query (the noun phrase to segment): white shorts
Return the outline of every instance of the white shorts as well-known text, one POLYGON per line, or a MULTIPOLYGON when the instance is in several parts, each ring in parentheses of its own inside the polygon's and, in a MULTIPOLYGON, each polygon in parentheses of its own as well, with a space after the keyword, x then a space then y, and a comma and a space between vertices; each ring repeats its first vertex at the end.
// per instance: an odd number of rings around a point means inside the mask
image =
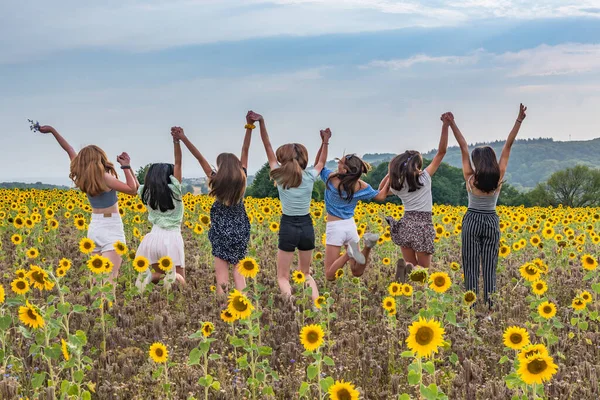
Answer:
POLYGON ((114 244, 118 241, 126 244, 123 224, 119 213, 107 214, 97 214, 93 213, 91 216, 91 220, 88 228, 87 237, 95 242, 96 247, 94 251, 102 253, 112 251, 114 251, 114 244))
POLYGON ((153 226, 151 232, 145 235, 136 252, 136 256, 142 256, 148 259, 151 264, 157 264, 160 258, 167 256, 171 258, 174 266, 185 268, 184 241, 180 230, 166 230, 157 226, 153 226))
POLYGON ((327 222, 326 227, 326 245, 343 246, 351 242, 359 242, 360 240, 357 230, 356 224, 353 218, 349 218, 351 219, 331 221, 327 222))

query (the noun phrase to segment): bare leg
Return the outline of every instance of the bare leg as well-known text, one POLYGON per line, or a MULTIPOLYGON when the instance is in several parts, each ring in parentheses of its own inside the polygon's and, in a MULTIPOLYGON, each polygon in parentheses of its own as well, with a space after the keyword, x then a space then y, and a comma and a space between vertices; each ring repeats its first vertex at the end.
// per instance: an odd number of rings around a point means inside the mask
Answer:
POLYGON ((364 255, 365 259, 365 264, 351 263, 351 269, 354 276, 359 277, 363 275, 367 265, 368 265, 370 252, 371 252, 372 248, 365 246, 362 250, 362 254, 364 255))
POLYGON ((277 279, 280 290, 283 296, 287 297, 291 296, 291 286, 289 281, 290 279, 290 268, 293 260, 294 252, 286 252, 278 249, 277 258, 277 279))
POLYGON ((417 264, 423 267, 428 268, 430 267, 432 258, 432 254, 430 254, 423 252, 417 252, 416 255, 418 262, 417 264))
POLYGON ((102 255, 110 260, 113 265, 113 268, 108 279, 111 284, 116 287, 116 282, 122 262, 122 257, 116 253, 113 249, 112 251, 103 252, 102 255))
POLYGON ((229 283, 229 265, 226 261, 219 258, 215 256, 214 266, 215 264, 216 287, 216 291, 218 295, 224 295, 226 290, 228 293, 229 283))
POLYGON ((335 280, 335 274, 337 270, 342 268, 347 263, 350 258, 347 253, 340 257, 341 247, 342 246, 326 245, 325 262, 325 271, 326 279, 330 281, 335 280))
POLYGON ((234 266, 233 274, 233 278, 235 286, 236 289, 241 292, 242 291, 246 288, 246 282, 244 277, 239 273, 238 269, 239 263, 234 266))
POLYGON ((185 281, 185 268, 181 268, 181 266, 176 266, 176 282, 177 282, 182 286, 184 286, 186 282, 185 281))
MULTIPOLYGON (((307 251, 299 251, 299 269, 305 274, 308 285, 312 288, 312 295, 311 295, 314 305, 314 302, 319 295, 318 288, 314 279, 310 274, 310 265, 311 265, 313 250, 307 251)), ((289 277, 288 280, 289 283, 289 277)))
POLYGON ((417 257, 413 249, 406 247, 401 247, 401 251, 404 259, 406 263, 410 263, 414 265, 419 265, 417 259, 417 257))

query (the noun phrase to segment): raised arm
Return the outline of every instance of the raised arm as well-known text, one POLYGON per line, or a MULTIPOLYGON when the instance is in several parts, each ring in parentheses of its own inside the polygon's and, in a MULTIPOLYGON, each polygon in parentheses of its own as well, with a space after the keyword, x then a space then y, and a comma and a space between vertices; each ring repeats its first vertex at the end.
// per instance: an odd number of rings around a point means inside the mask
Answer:
POLYGON ((519 113, 514 125, 508 137, 502 150, 499 163, 500 173, 500 181, 502 181, 506 171, 510 155, 510 152, 521 126, 523 121, 526 117, 527 108, 521 102, 519 113))
POLYGON ((73 148, 52 126, 39 126, 39 132, 46 134, 51 133, 55 138, 59 144, 68 154, 71 161, 77 156, 77 152, 73 148))
POLYGON ((195 158, 197 159, 207 177, 211 177, 213 171, 209 163, 200 152, 188 138, 185 134, 183 129, 181 128, 171 132, 174 140, 178 140, 182 141, 195 158))
POLYGON ((131 195, 136 195, 139 187, 139 183, 136 176, 131 168, 131 161, 129 155, 124 152, 117 157, 117 161, 121 166, 121 167, 124 172, 126 180, 126 183, 121 182, 120 180, 113 176, 109 174, 105 174, 105 181, 108 187, 117 191, 120 192, 131 195))
POLYGON ((450 126, 461 150, 462 162, 463 175, 466 181, 468 181, 469 177, 474 174, 473 169, 471 165, 470 158, 467 141, 466 140, 460 131, 454 119, 453 114, 449 113, 450 122, 450 126))
MULTIPOLYGON (((182 178, 182 153, 181 149, 180 140, 173 138, 174 148, 174 176, 181 184, 182 178)), ((181 130, 181 127, 174 127, 170 129, 173 133, 174 130, 181 130)))
POLYGON ((332 134, 330 128, 325 129, 320 131, 320 135, 322 142, 320 147, 317 153, 317 155, 314 168, 318 175, 322 171, 326 164, 328 155, 328 147, 332 134))
POLYGON ((429 176, 433 176, 439 167, 445 155, 447 150, 448 140, 448 132, 450 121, 448 114, 447 113, 442 115, 441 119, 443 123, 442 128, 440 140, 437 153, 436 154, 426 170, 428 172, 429 176))
POLYGON ((259 121, 260 125, 261 135, 262 136, 263 129, 266 134, 266 128, 263 117, 259 114, 254 113, 252 110, 247 113, 246 119, 247 123, 245 127, 246 130, 243 143, 240 160, 243 168, 247 169, 248 165, 248 158, 250 145, 251 141, 252 131, 254 128, 253 122, 259 121))
POLYGON ((259 114, 249 111, 246 118, 248 125, 253 125, 253 121, 259 121, 261 139, 263 143, 271 170, 278 168, 279 164, 277 160, 275 152, 273 150, 267 130, 265 122, 263 117, 259 114))

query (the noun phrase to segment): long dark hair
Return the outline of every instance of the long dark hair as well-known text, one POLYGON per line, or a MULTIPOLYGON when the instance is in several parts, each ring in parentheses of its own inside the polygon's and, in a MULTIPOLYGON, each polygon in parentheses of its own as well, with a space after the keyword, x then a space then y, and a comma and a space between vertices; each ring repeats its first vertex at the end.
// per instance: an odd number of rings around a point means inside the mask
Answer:
POLYGON ((408 150, 402 154, 398 155, 392 159, 389 166, 390 176, 390 187, 395 190, 400 191, 407 183, 409 192, 413 192, 421 188, 424 185, 419 181, 420 171, 423 165, 422 155, 418 151, 408 150))
POLYGON ((347 172, 343 173, 337 172, 331 174, 328 179, 327 184, 334 177, 339 179, 340 181, 338 188, 338 193, 340 197, 348 202, 351 202, 354 196, 356 183, 359 181, 362 175, 367 173, 371 168, 369 164, 364 161, 359 157, 353 154, 342 157, 343 158, 338 161, 343 164, 347 172), (342 196, 345 191, 346 197, 342 196))
POLYGON ((500 183, 500 170, 496 155, 493 149, 488 146, 474 148, 471 154, 474 170, 474 175, 473 184, 475 187, 483 192, 487 193, 495 191, 498 187, 500 183))
POLYGON ((236 205, 242 201, 246 188, 247 179, 240 160, 237 156, 231 153, 221 153, 217 158, 217 170, 214 175, 209 178, 209 195, 215 197, 217 201, 229 207, 236 205))
POLYGON ((175 209, 174 200, 181 201, 181 199, 175 199, 171 190, 168 186, 171 182, 170 177, 174 172, 174 165, 165 163, 155 163, 150 166, 147 171, 144 180, 144 188, 141 195, 142 202, 154 210, 159 210, 163 212, 175 209))

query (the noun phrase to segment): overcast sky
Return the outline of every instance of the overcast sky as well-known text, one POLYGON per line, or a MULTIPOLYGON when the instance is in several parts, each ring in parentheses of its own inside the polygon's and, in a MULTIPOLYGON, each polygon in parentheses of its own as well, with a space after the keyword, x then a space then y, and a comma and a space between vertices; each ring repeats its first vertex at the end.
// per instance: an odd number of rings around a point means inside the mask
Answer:
MULTIPOLYGON (((51 137, 29 132, 27 118, 55 126, 77 149, 89 144, 99 145, 114 159, 122 150, 130 153, 134 167, 151 162, 172 162, 171 126, 179 125, 212 163, 220 151, 240 152, 245 114, 248 109, 264 114, 274 146, 295 140, 307 145, 312 159, 319 141, 318 130, 330 126, 334 134, 330 148, 331 158, 343 153, 400 152, 409 148, 424 151, 434 148, 439 140, 441 113, 452 110, 469 143, 506 138, 522 101, 530 108, 521 138, 548 137, 560 140, 585 140, 600 136, 597 119, 600 102, 600 1, 460 0, 399 1, 393 0, 106 0, 101 2, 20 0, 0 2, 0 120, 3 124, 0 152, 0 181, 12 180, 68 183, 68 158, 51 137)), ((267 160, 257 131, 250 152, 251 173, 267 160)), ((195 160, 184 152, 184 177, 198 177, 203 173, 195 160)))

